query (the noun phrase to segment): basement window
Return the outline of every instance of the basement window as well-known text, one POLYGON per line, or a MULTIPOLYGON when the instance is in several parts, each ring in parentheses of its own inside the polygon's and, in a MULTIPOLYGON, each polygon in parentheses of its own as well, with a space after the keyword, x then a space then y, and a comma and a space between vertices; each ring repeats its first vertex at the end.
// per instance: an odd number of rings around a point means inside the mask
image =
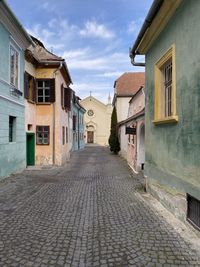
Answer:
POLYGON ((199 230, 200 230, 200 200, 197 199, 188 194, 187 195, 187 219, 193 226, 199 230))

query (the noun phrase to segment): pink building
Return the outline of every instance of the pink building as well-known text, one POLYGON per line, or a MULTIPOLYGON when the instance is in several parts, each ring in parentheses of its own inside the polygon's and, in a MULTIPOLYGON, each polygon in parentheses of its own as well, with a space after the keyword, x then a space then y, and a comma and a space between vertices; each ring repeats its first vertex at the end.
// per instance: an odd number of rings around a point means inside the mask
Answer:
POLYGON ((121 154, 127 161, 130 167, 136 172, 144 169, 145 159, 145 123, 144 119, 145 113, 145 93, 144 88, 142 85, 132 97, 129 102, 128 115, 127 119, 123 120, 124 121, 119 122, 119 132, 121 148, 121 154))

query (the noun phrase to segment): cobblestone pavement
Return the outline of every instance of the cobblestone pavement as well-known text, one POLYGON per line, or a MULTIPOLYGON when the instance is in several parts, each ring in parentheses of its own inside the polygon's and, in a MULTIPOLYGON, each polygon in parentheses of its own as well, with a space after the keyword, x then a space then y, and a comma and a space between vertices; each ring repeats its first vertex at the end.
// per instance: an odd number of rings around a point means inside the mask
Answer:
POLYGON ((103 267, 110 266, 118 267, 137 266, 164 266, 200 266, 199 256, 197 251, 192 250, 191 246, 176 233, 170 224, 159 216, 157 212, 146 203, 137 197, 136 189, 140 186, 140 177, 132 174, 125 163, 119 156, 111 155, 105 147, 88 147, 83 151, 73 154, 70 164, 62 168, 53 168, 49 170, 33 171, 26 171, 21 174, 6 179, 0 182, 0 266, 7 267, 44 267, 48 266, 57 267, 92 267, 99 266, 103 267))

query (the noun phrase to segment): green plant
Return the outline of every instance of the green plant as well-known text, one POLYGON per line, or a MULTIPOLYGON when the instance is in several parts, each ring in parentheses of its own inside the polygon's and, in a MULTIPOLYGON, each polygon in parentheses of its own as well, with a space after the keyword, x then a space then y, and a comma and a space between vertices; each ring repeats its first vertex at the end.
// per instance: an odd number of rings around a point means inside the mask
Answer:
POLYGON ((117 116, 116 107, 114 107, 112 112, 111 119, 111 125, 109 141, 110 151, 116 154, 120 151, 120 145, 118 137, 118 133, 117 120, 117 116))

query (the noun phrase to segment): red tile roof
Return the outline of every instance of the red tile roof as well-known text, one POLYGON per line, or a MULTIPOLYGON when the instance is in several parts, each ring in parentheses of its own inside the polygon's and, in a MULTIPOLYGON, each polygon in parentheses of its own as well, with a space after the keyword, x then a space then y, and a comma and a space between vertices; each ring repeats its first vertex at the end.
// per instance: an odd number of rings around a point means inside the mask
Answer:
POLYGON ((144 86, 145 82, 145 73, 143 72, 126 72, 118 78, 115 82, 114 86, 115 90, 115 94, 118 96, 130 96, 134 94, 138 91, 141 86, 144 86))

